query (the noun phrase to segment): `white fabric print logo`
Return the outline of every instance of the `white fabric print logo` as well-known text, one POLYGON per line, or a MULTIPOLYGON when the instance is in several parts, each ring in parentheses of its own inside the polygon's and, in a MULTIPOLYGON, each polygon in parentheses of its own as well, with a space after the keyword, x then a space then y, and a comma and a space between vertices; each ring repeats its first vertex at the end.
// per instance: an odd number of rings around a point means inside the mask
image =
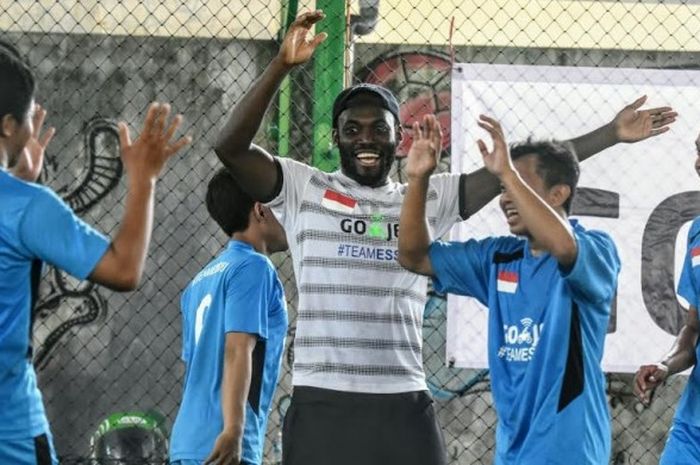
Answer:
POLYGON ((504 359, 509 362, 529 362, 532 358, 535 352, 536 347, 541 337, 544 323, 535 324, 531 318, 522 318, 518 324, 514 325, 504 325, 504 340, 505 344, 498 349, 498 357, 504 359))

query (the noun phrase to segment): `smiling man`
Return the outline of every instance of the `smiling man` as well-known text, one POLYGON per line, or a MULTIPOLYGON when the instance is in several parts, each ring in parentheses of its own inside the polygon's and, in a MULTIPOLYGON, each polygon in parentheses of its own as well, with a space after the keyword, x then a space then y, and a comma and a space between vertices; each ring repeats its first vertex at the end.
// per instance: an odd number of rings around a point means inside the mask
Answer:
MULTIPOLYGON (((283 461, 285 465, 403 464, 440 465, 447 462, 441 431, 427 389, 422 359, 422 316, 426 300, 427 278, 405 271, 398 263, 399 214, 406 187, 388 177, 402 133, 398 101, 387 88, 362 83, 339 93, 333 108, 333 138, 340 151, 341 170, 329 174, 290 159, 275 157, 252 142, 263 121, 264 114, 285 76, 295 67, 308 61, 326 34, 310 37, 310 29, 324 17, 322 11, 303 14, 291 25, 277 55, 234 108, 215 145, 216 154, 240 184, 255 200, 269 202, 287 233, 299 295, 293 374, 294 391, 283 429, 283 461)), ((498 180, 484 168, 468 174, 438 174, 428 178, 427 208, 429 227, 436 238, 444 235, 453 224, 471 216, 499 193, 498 180)), ((622 110, 610 124, 573 141, 581 160, 619 141, 636 141, 664 132, 675 115, 667 108, 638 111, 644 97, 622 110)))
POLYGON ((524 142, 508 150, 500 125, 495 120, 482 116, 479 125, 492 135, 494 148, 490 152, 480 139, 479 146, 486 168, 498 178, 502 187, 500 205, 513 236, 493 237, 463 242, 431 242, 425 219, 425 208, 430 176, 438 162, 434 147, 439 144, 440 132, 434 117, 426 117, 426 135, 417 126, 413 129, 418 135, 408 156, 407 172, 409 180, 400 221, 399 262, 409 270, 433 277, 437 291, 473 297, 488 307, 488 358, 497 418, 495 465, 599 465, 609 462, 611 438, 603 372, 600 364, 612 300, 615 293, 620 264, 615 245, 606 233, 587 230, 567 217, 579 176, 578 160, 567 145, 554 142, 524 142))

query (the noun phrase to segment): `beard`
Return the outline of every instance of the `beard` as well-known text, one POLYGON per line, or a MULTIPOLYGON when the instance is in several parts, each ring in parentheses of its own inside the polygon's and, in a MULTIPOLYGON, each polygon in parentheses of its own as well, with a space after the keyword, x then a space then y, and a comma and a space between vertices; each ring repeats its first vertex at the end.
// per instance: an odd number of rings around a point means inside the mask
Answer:
POLYGON ((390 170, 395 159, 396 144, 379 144, 371 147, 367 146, 359 146, 348 144, 339 143, 338 145, 340 156, 341 169, 344 174, 357 182, 361 185, 371 187, 377 187, 386 184, 390 170), (379 166, 370 173, 362 173, 358 167, 355 155, 363 151, 363 148, 368 149, 374 152, 379 151, 379 166))

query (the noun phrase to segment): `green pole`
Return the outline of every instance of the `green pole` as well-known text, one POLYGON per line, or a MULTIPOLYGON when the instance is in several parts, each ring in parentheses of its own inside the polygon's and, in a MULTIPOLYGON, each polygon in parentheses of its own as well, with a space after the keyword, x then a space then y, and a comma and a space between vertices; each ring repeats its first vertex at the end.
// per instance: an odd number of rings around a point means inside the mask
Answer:
POLYGON ((324 171, 335 171, 339 165, 339 157, 336 149, 332 149, 332 105, 335 98, 343 88, 344 82, 344 65, 346 18, 346 5, 344 0, 316 0, 316 8, 323 10, 326 16, 324 20, 317 24, 315 33, 327 32, 328 37, 316 50, 314 54, 313 127, 313 146, 312 165, 324 171))
MULTIPOLYGON (((277 124, 278 134, 278 155, 284 157, 289 156, 291 120, 291 81, 288 75, 281 84, 278 99, 278 120, 277 124)), ((282 3, 282 25, 280 31, 279 39, 280 43, 283 39, 289 27, 296 17, 298 8, 298 0, 284 0, 282 3)))

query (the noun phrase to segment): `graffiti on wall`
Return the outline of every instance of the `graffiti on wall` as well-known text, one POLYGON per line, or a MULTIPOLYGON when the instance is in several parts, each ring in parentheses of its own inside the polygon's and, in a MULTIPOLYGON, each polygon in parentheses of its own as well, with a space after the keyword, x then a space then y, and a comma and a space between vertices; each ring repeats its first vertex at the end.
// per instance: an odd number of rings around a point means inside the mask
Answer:
MULTIPOLYGON (((107 310, 106 301, 99 292, 99 287, 87 281, 76 280, 62 271, 51 267, 42 281, 39 290, 39 298, 34 310, 34 343, 35 351, 34 362, 39 371, 46 366, 55 347, 72 329, 92 323, 104 316, 107 310)), ((86 122, 83 132, 83 150, 84 168, 81 176, 59 185, 53 185, 58 181, 56 174, 61 168, 62 161, 48 153, 41 181, 52 185, 56 191, 78 215, 88 212, 117 186, 122 174, 122 166, 119 154, 118 133, 116 123, 109 119, 97 118, 86 122)))

